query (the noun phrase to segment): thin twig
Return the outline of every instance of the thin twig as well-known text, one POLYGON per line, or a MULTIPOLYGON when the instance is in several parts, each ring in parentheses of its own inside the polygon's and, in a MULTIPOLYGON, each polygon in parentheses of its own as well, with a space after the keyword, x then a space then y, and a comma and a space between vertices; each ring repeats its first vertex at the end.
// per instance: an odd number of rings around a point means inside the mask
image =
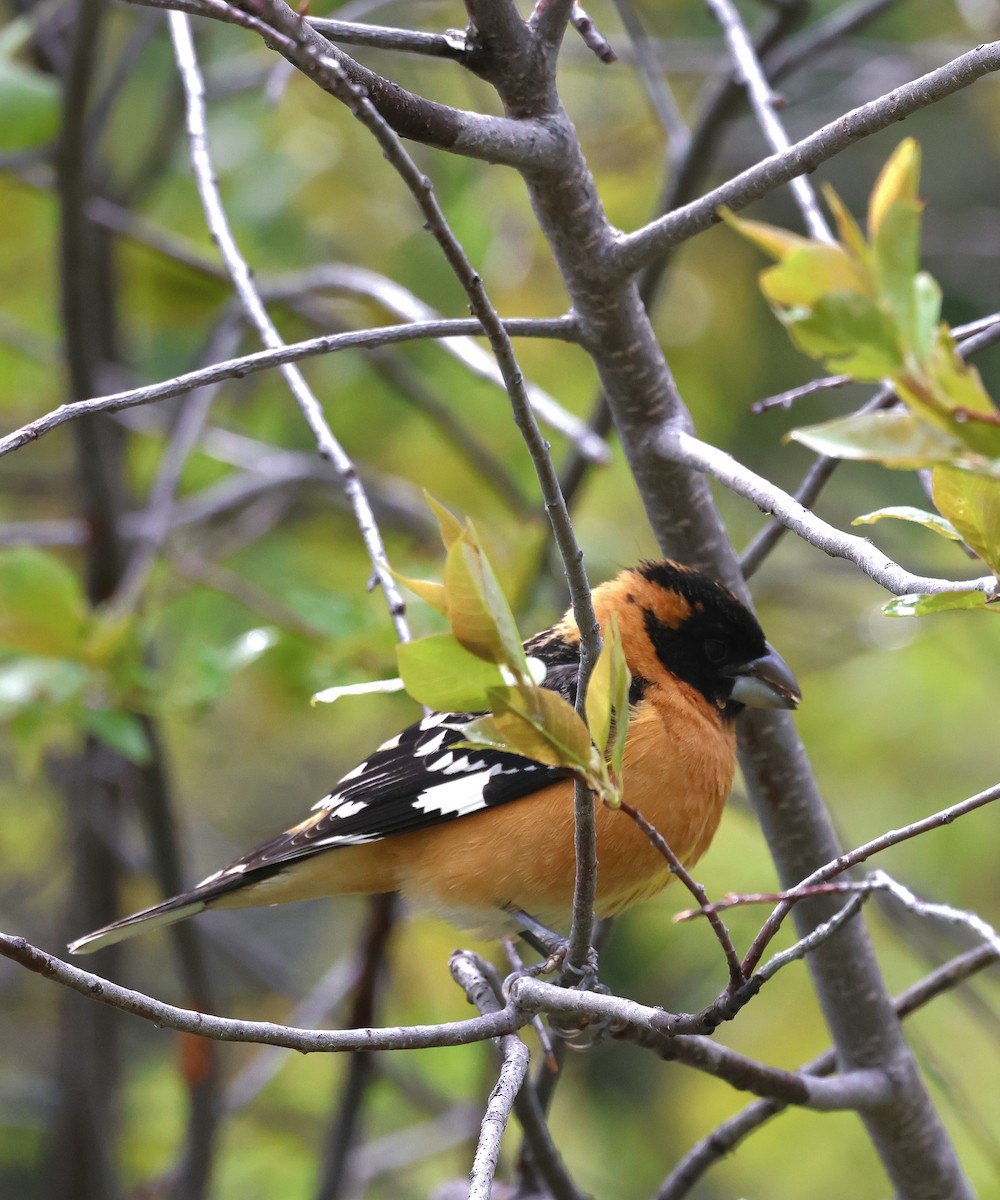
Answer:
POLYGON ((818 392, 840 389, 853 381, 851 375, 841 374, 813 380, 755 402, 750 407, 751 414, 758 415, 777 407, 789 409, 800 399, 818 392))
MULTIPOLYGON (((266 346, 276 350, 285 344, 259 297, 247 263, 235 241, 219 193, 208 148, 203 83, 187 17, 173 10, 167 17, 185 93, 191 160, 207 222, 247 317, 266 346)), ((404 601, 388 568, 386 551, 371 506, 354 465, 334 435, 317 400, 299 368, 289 363, 279 369, 315 438, 319 454, 330 463, 351 503, 354 517, 372 565, 373 574, 384 595, 398 640, 410 641, 404 601)))
POLYGON ((665 1061, 676 1061, 729 1083, 735 1089, 747 1091, 775 1102, 825 1112, 848 1110, 862 1112, 887 1102, 891 1094, 891 1082, 886 1072, 876 1068, 860 1068, 824 1078, 800 1071, 789 1071, 762 1063, 703 1036, 683 1035, 668 1038, 630 1029, 616 1036, 655 1051, 665 1061))
POLYGON ((803 959, 807 953, 826 940, 859 912, 865 901, 870 889, 866 889, 862 894, 852 896, 831 918, 817 925, 807 934, 786 950, 776 954, 754 973, 754 978, 761 984, 770 980, 780 970, 789 963, 803 959))
POLYGON ((671 871, 697 900, 708 918, 713 931, 726 959, 730 978, 730 987, 735 988, 746 982, 740 959, 728 930, 718 913, 717 908, 713 906, 703 885, 695 881, 658 830, 633 806, 623 800, 620 810, 634 822, 669 865, 671 871))
POLYGON ((480 1132, 470 1176, 469 1200, 489 1200, 499 1158, 502 1139, 517 1097, 525 1081, 529 1060, 528 1047, 514 1034, 500 1039, 501 1067, 497 1081, 490 1095, 481 1123, 480 1132))
POLYGON ((876 870, 864 881, 864 885, 873 890, 885 890, 910 911, 919 916, 943 921, 970 929, 993 949, 1000 956, 1000 937, 995 928, 975 912, 959 909, 951 905, 920 900, 913 892, 883 870, 876 870))
MULTIPOLYGON (((771 149, 779 153, 786 151, 793 145, 775 111, 784 102, 771 88, 740 15, 730 0, 705 0, 709 9, 722 28, 730 52, 744 83, 758 122, 771 149)), ((802 176, 797 176, 788 182, 806 227, 815 239, 831 242, 833 237, 820 209, 819 201, 811 184, 802 176)))
POLYGON ((594 53, 599 60, 608 65, 615 63, 618 57, 607 38, 601 33, 590 16, 579 3, 573 3, 570 18, 570 24, 580 36, 585 46, 594 53))
MULTIPOLYGON (((823 865, 799 883, 793 892, 830 880, 878 853, 929 831, 950 825, 953 821, 1000 799, 1000 783, 902 828, 891 830, 823 865)), ((767 945, 777 932, 792 906, 791 901, 782 901, 777 906, 755 939, 744 959, 743 966, 745 972, 752 971, 767 945)))
MULTIPOLYGON (((65 404, 32 421, 0 439, 0 457, 40 438, 59 426, 89 413, 115 411, 164 400, 225 379, 239 378, 311 357, 342 350, 391 345, 409 341, 481 334, 481 324, 472 318, 375 328, 323 336, 260 351, 185 373, 165 381, 65 404)), ((512 336, 557 337, 574 340, 575 324, 571 317, 551 320, 522 319, 502 322, 512 336)))
POLYGON ((464 31, 450 30, 441 34, 347 21, 323 17, 306 17, 310 26, 333 42, 449 59, 460 63, 467 57, 468 48, 464 31))
MULTIPOLYGON (((530 1080, 523 1076, 514 1101, 514 1106, 534 1162, 543 1181, 554 1200, 584 1200, 568 1173, 548 1128, 545 1115, 530 1080)), ((470 1002, 476 1006, 484 1016, 498 1013, 501 1009, 498 986, 490 967, 475 955, 465 951, 457 951, 451 958, 450 967, 452 975, 465 992, 470 1002)), ((555 986, 552 990, 562 995, 585 995, 555 986)))

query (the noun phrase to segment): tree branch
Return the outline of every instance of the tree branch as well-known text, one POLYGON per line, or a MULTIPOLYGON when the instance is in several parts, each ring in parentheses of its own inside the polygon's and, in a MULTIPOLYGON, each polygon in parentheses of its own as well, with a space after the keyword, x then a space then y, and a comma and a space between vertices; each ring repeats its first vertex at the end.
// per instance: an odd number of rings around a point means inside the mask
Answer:
MULTIPOLYGON (((42 437, 58 426, 90 413, 116 411, 167 399, 227 379, 235 379, 319 355, 343 350, 392 345, 404 342, 454 336, 474 336, 482 333, 481 323, 473 318, 398 325, 322 336, 242 356, 180 375, 172 379, 107 395, 64 404, 0 439, 0 457, 42 437)), ((520 319, 501 321, 512 336, 553 337, 573 340, 574 323, 571 317, 550 319, 520 319)))
MULTIPOLYGON (((706 0, 709 9, 722 28, 730 53, 745 86, 758 122, 772 150, 779 153, 787 151, 792 144, 777 114, 777 110, 784 102, 771 88, 742 19, 731 0, 706 0)), ((788 182, 807 229, 813 238, 829 242, 833 240, 829 227, 821 212, 817 196, 811 184, 801 176, 797 176, 788 182)))
POLYGON ((0 933, 0 955, 102 1004, 136 1015, 159 1026, 219 1041, 246 1042, 286 1047, 304 1053, 327 1052, 377 1051, 465 1045, 510 1033, 528 1023, 532 1014, 519 1012, 511 1008, 466 1020, 429 1025, 350 1030, 313 1030, 262 1022, 251 1022, 216 1016, 170 1005, 71 965, 28 943, 23 937, 0 933))
POLYGON ((678 429, 664 426, 656 443, 656 451, 670 461, 684 464, 710 475, 732 491, 752 501, 761 511, 773 516, 812 545, 830 555, 851 561, 883 588, 897 596, 917 592, 933 593, 972 590, 979 590, 991 596, 998 585, 993 575, 970 580, 951 580, 913 575, 890 559, 867 539, 840 531, 812 513, 770 481, 746 468, 730 455, 678 429))
MULTIPOLYGON (((673 1168, 656 1195, 655 1200, 682 1200, 715 1163, 730 1153, 754 1131, 786 1109, 787 1104, 774 1100, 763 1100, 749 1105, 698 1142, 673 1168)), ((896 1014, 902 1020, 948 990, 958 986, 973 974, 995 963, 998 956, 991 946, 980 946, 954 958, 897 996, 894 1001, 896 1014)), ((830 1050, 813 1061, 800 1067, 796 1074, 823 1075, 832 1073, 836 1067, 836 1053, 830 1050)))
POLYGON ((984 76, 1000 69, 1000 41, 975 48, 944 66, 851 111, 778 154, 771 155, 699 199, 618 240, 613 256, 617 269, 631 274, 639 270, 653 257, 719 222, 718 209, 724 205, 737 211, 798 176, 809 173, 851 145, 967 87, 984 76))
POLYGON ((338 49, 279 0, 268 0, 261 10, 267 12, 266 20, 219 0, 132 0, 132 2, 214 19, 250 30, 324 90, 342 99, 344 79, 365 92, 374 107, 398 136, 479 160, 515 166, 556 158, 562 147, 543 122, 524 122, 457 109, 422 98, 368 70, 338 49))

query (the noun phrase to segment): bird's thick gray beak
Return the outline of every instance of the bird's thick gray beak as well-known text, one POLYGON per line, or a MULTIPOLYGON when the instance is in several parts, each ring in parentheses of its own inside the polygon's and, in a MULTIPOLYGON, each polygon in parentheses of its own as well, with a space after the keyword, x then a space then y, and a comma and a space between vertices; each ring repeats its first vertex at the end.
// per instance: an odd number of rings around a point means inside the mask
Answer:
POLYGON ((789 667, 773 647, 767 644, 767 654, 740 666, 733 671, 734 678, 731 699, 749 707, 763 707, 795 709, 801 700, 801 690, 789 667))

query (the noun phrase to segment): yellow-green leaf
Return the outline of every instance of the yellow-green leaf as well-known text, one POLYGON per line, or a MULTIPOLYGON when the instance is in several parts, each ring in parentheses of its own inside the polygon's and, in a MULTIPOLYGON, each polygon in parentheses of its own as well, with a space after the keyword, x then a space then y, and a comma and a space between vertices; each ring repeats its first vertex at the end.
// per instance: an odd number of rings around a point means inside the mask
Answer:
POLYGON ((426 502, 434 514, 438 522, 443 543, 446 549, 450 549, 452 545, 462 537, 465 531, 465 527, 452 513, 425 489, 424 494, 426 502))
POLYGON ((841 240, 848 251, 854 255, 860 263, 866 263, 869 256, 868 247, 862 231, 854 218, 830 184, 823 184, 823 195, 834 217, 841 240))
POLYGON ((921 525, 946 538, 957 541, 962 540, 952 523, 940 515, 910 506, 889 506, 857 517, 852 521, 852 525, 873 524, 885 518, 897 519, 921 525))
POLYGON ((462 540, 455 542, 448 551, 444 574, 444 580, 448 601, 448 616, 455 638, 473 654, 490 662, 499 663, 504 662, 503 645, 494 616, 488 608, 481 585, 480 558, 478 548, 467 540, 469 531, 464 531, 462 540))
POLYGON ((523 645, 507 601, 487 559, 478 542, 474 528, 463 530, 463 537, 449 549, 445 567, 445 585, 448 597, 448 615, 455 638, 472 653, 489 661, 505 665, 519 681, 530 679, 523 645))
POLYGON ((793 341, 807 354, 822 361, 832 372, 849 374, 859 381, 877 381, 900 370, 904 360, 897 327, 872 299, 856 293, 839 292, 821 296, 811 309, 779 311, 779 316, 788 329, 793 341))
POLYGON ((873 238, 873 262, 878 293, 883 297, 901 332, 904 348, 922 363, 930 355, 933 337, 918 345, 917 294, 915 284, 919 269, 919 249, 922 206, 919 201, 900 201, 891 204, 882 218, 877 235, 873 238))
POLYGON ((935 504, 939 510, 953 525, 964 542, 991 567, 994 573, 1000 575, 1000 480, 947 466, 938 466, 932 474, 932 492, 935 504))
POLYGON ((901 617, 922 616, 943 611, 959 609, 982 608, 988 611, 1000 614, 1000 603, 989 603, 986 594, 977 590, 946 592, 931 594, 911 594, 897 597, 882 606, 882 612, 888 616, 901 617))
POLYGON ((523 686, 490 689, 494 723, 520 755, 549 765, 562 766, 579 773, 589 769, 593 758, 593 745, 587 727, 571 705, 558 693, 542 688, 523 686))
POLYGON ((868 230, 870 240, 874 242, 878 237, 888 210, 897 202, 916 201, 918 197, 921 157, 919 144, 912 137, 903 140, 882 169, 871 194, 868 210, 868 230))
POLYGON ((612 696, 611 663, 611 650, 610 639, 606 637, 599 656, 588 682, 585 703, 586 718, 592 740, 602 755, 605 754, 611 729, 613 700, 612 696))
POLYGON ((761 289, 770 302, 785 308, 803 307, 812 308, 820 299, 833 293, 847 293, 860 296, 870 296, 872 291, 871 282, 863 267, 839 245, 816 242, 811 242, 794 250, 778 265, 765 269, 760 276, 761 289))
POLYGON ((810 239, 768 224, 739 217, 726 207, 721 207, 718 211, 719 215, 728 225, 771 257, 781 262, 796 251, 815 245, 810 239))
POLYGON ((79 581, 73 572, 53 555, 35 549, 21 548, 0 553, 0 649, 52 657, 77 658, 81 653, 90 622, 90 615, 79 581))
POLYGON ((957 352, 950 330, 942 325, 937 335, 927 377, 917 381, 901 379, 897 389, 904 400, 975 453, 991 458, 1000 458, 1000 414, 983 386, 978 370, 972 365, 965 363, 957 352))
POLYGON ((396 580, 443 616, 448 617, 448 606, 446 590, 443 584, 433 581, 416 579, 408 577, 389 567, 390 572, 396 580))
POLYGON ((608 639, 611 643, 611 662, 610 667, 612 700, 615 717, 615 725, 611 759, 611 766, 620 782, 623 767, 623 762, 630 715, 629 693, 632 677, 626 661, 618 626, 617 615, 612 616, 612 630, 608 639))
POLYGON ((899 469, 918 469, 952 461, 962 448, 958 443, 908 412, 892 411, 853 415, 791 431, 787 436, 819 453, 843 459, 877 461, 888 467, 899 469))

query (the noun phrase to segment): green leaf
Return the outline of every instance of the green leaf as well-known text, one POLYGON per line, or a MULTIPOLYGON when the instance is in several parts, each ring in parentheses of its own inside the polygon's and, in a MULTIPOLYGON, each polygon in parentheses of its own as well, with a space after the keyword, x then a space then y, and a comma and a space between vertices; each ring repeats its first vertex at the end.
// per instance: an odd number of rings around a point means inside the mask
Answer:
POLYGON ((89 623, 89 611, 78 580, 74 573, 53 555, 34 549, 23 548, 0 553, 0 648, 51 657, 74 658, 80 656, 89 623))
POLYGON ((935 343, 928 372, 930 395, 913 397, 910 380, 899 380, 898 391, 902 398, 911 404, 929 403, 933 411, 927 414, 929 419, 961 442, 975 453, 990 458, 1000 458, 1000 414, 983 385, 977 369, 963 361, 958 353, 950 330, 942 324, 935 343))
POLYGON ((952 523, 936 513, 932 513, 912 506, 889 506, 857 517, 852 521, 852 525, 872 524, 887 518, 896 519, 919 524, 948 539, 958 541, 962 540, 952 523))
POLYGON ((957 443, 908 412, 893 410, 866 414, 856 414, 792 431, 787 436, 821 454, 843 459, 876 461, 895 469, 917 469, 952 461, 961 448, 957 443))
POLYGON ((614 743, 611 749, 611 760, 616 773, 620 772, 629 715, 628 695, 631 676, 624 658, 616 614, 612 614, 610 627, 606 629, 602 649, 588 685, 586 701, 587 723, 590 729, 592 739, 602 756, 607 753, 609 737, 614 729, 614 743))
POLYGON ((921 271, 914 277, 913 284, 912 348, 918 362, 924 370, 928 369, 934 353, 935 345, 940 335, 942 295, 941 290, 936 280, 926 272, 921 271))
POLYGON ((610 667, 613 707, 615 715, 614 739, 611 757, 611 765, 616 777, 621 780, 630 713, 629 693, 632 679, 631 673, 627 665, 618 626, 616 613, 612 618, 612 630, 608 639, 612 645, 610 667))
POLYGON ((0 664, 0 721, 5 721, 19 711, 31 708, 54 708, 84 694, 90 674, 85 666, 73 661, 23 655, 19 654, 0 664))
POLYGON ((931 349, 934 334, 924 343, 918 343, 917 294, 915 285, 919 267, 919 248, 922 205, 915 201, 898 201, 890 206, 881 220, 879 231, 873 243, 873 261, 876 273, 878 293, 884 297, 902 334, 905 348, 918 361, 926 361, 931 349))
POLYGON ((123 757, 140 765, 150 761, 151 749, 142 721, 133 713, 112 709, 96 709, 84 708, 84 726, 93 734, 123 757))
POLYGON ((585 702, 586 720, 592 740, 601 754, 605 754, 611 729, 613 704, 611 689, 611 651, 609 639, 605 638, 600 654, 588 682, 585 702))
POLYGON ((59 130, 60 110, 59 89, 55 78, 8 58, 0 57, 0 150, 8 153, 43 146, 54 140, 59 130))
POLYGON ((418 702, 440 711, 485 711, 489 709, 488 689, 503 686, 504 680, 499 666, 471 653, 449 634, 437 634, 396 646, 398 667, 407 691, 418 702))
POLYGON ((894 598, 882 607, 882 611, 886 616, 901 617, 922 616, 938 612, 959 609, 984 608, 988 611, 1000 613, 1000 603, 987 603, 987 596, 980 590, 967 590, 969 591, 946 592, 931 594, 912 594, 894 598))
POLYGON ((963 541, 982 559, 988 564, 994 573, 1000 575, 1000 480, 947 466, 938 466, 932 474, 932 492, 935 504, 939 510, 952 524, 963 541))
POLYGON ((903 367, 903 354, 896 326, 870 297, 853 293, 841 292, 821 296, 812 308, 790 309, 778 312, 792 339, 806 354, 819 359, 833 372, 851 374, 856 380, 873 382, 898 372, 903 367))

